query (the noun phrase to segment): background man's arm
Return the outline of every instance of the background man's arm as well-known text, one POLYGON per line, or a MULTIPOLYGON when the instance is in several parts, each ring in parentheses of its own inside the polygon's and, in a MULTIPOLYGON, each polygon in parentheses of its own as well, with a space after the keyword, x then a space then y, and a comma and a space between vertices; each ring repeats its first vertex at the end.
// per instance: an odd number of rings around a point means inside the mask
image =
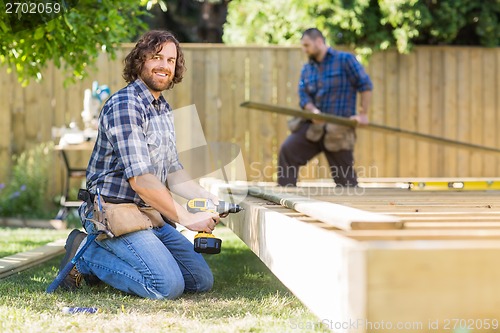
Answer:
POLYGON ((368 117, 371 101, 372 95, 372 91, 370 90, 365 90, 367 91, 363 91, 360 93, 361 99, 361 103, 358 114, 350 118, 356 119, 360 125, 365 125, 369 123, 369 115, 368 117))
POLYGON ((350 54, 346 59, 346 68, 347 72, 353 84, 359 92, 361 96, 361 103, 359 111, 357 115, 351 117, 352 119, 356 119, 360 125, 364 125, 369 123, 368 116, 371 100, 373 85, 368 75, 365 71, 362 65, 356 60, 355 56, 350 54))

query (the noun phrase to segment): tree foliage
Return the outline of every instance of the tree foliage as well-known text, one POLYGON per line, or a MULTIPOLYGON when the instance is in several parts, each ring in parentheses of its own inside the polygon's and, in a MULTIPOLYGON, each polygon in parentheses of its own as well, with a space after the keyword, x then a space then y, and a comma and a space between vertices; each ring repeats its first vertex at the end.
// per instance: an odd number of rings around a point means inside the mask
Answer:
POLYGON ((369 54, 375 50, 395 47, 402 53, 409 52, 414 44, 436 45, 440 44, 498 46, 500 39, 500 1, 496 0, 363 0, 272 0, 233 0, 229 5, 228 17, 224 32, 224 42, 232 44, 294 44, 299 42, 302 31, 310 27, 316 27, 322 30, 330 43, 353 47, 362 54, 369 54))
POLYGON ((48 14, 43 4, 36 8, 32 13, 26 12, 27 7, 12 8, 8 13, 7 2, 0 4, 0 64, 7 65, 10 71, 15 70, 20 81, 25 85, 31 77, 41 79, 42 70, 52 59, 56 67, 66 69, 67 83, 85 76, 88 70, 94 63, 101 51, 108 52, 111 57, 115 58, 115 50, 121 42, 130 41, 140 30, 146 28, 139 17, 146 13, 140 9, 141 1, 135 0, 114 1, 106 0, 69 0, 63 1, 31 0, 38 4, 57 3, 61 4, 61 12, 48 14))

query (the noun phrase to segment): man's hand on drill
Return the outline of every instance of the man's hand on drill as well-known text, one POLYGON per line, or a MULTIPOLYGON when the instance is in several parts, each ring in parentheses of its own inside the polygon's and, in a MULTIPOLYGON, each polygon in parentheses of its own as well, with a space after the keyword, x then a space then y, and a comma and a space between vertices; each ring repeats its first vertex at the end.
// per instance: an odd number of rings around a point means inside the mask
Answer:
POLYGON ((180 224, 192 231, 202 231, 210 233, 214 230, 216 225, 219 223, 220 219, 219 215, 215 213, 201 212, 193 214, 194 213, 185 212, 181 217, 179 213, 179 220, 180 224))

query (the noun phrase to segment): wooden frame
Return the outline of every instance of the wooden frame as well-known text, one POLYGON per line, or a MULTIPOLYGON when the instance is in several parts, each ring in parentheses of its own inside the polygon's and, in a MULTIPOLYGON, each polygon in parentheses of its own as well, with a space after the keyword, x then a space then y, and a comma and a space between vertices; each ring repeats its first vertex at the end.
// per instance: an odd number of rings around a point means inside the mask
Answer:
MULTIPOLYGON (((453 324, 452 319, 475 320, 473 325, 499 319, 500 268, 497 263, 500 256, 500 210, 495 209, 487 214, 491 223, 473 226, 475 216, 485 217, 486 212, 475 214, 453 213, 460 205, 460 201, 450 205, 448 211, 420 216, 433 226, 418 229, 412 228, 372 230, 343 230, 300 212, 277 204, 269 198, 290 195, 294 190, 262 186, 260 192, 268 193, 266 199, 255 197, 259 191, 252 189, 240 204, 246 209, 242 213, 230 215, 225 222, 271 270, 318 318, 316 325, 321 325, 339 332, 422 332, 442 331, 453 324), (458 221, 453 227, 440 228, 436 215, 450 217, 463 215, 462 222, 458 221), (466 229, 462 224, 468 221, 466 229)), ((404 224, 407 216, 390 210, 415 200, 423 207, 426 201, 431 208, 439 199, 446 203, 447 193, 433 194, 407 191, 405 196, 391 188, 357 196, 336 195, 331 191, 331 199, 354 207, 371 200, 373 205, 390 206, 386 213, 394 213, 404 224), (396 205, 387 205, 382 194, 393 194, 396 205)), ((228 189, 242 197, 246 186, 225 184, 214 180, 203 180, 202 185, 229 201, 228 189)), ((451 202, 461 195, 496 204, 500 199, 494 192, 452 193, 451 202)), ((472 203, 461 202, 473 212, 478 208, 472 203)), ((308 189, 299 188, 294 191, 302 193, 308 189)))

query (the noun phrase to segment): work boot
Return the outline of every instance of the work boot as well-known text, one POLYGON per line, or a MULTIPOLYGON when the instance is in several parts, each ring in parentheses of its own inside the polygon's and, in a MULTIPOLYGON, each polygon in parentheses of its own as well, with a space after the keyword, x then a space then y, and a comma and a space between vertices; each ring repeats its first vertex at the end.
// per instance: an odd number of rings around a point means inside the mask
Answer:
MULTIPOLYGON (((77 269, 75 265, 70 272, 61 283, 61 287, 66 289, 72 291, 80 287, 82 283, 82 277, 89 286, 95 285, 99 283, 100 281, 95 275, 91 274, 81 274, 77 269)), ((69 262, 73 259, 77 252, 81 244, 85 239, 87 235, 83 232, 75 228, 69 235, 67 239, 65 247, 66 253, 60 265, 60 270, 62 270, 66 265, 69 262)))
MULTIPOLYGON (((80 245, 85 238, 86 234, 78 229, 74 229, 69 235, 66 241, 65 247, 66 253, 60 264, 59 271, 61 271, 74 257, 80 245)), ((64 279, 61 284, 64 289, 72 291, 81 286, 83 276, 79 273, 75 265, 70 272, 64 279)))

